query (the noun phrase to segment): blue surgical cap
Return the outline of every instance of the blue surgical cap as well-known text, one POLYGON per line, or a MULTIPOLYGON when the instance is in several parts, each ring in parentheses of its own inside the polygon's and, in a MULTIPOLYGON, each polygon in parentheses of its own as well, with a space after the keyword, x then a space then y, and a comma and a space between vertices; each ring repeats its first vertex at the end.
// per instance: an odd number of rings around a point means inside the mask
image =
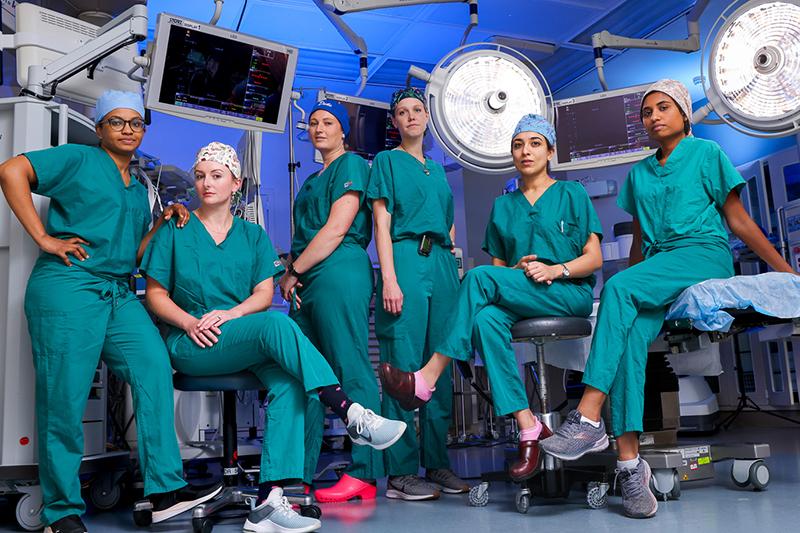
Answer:
POLYGON ((345 136, 349 135, 350 129, 350 124, 348 112, 345 106, 335 101, 326 99, 318 102, 315 105, 310 111, 309 118, 318 110, 323 110, 332 114, 339 122, 345 136))
POLYGON ((512 139, 522 132, 532 132, 540 134, 548 141, 551 146, 554 146, 556 142, 556 138, 555 131, 552 125, 547 119, 540 115, 536 114, 527 114, 520 119, 514 131, 512 139))
POLYGON ((96 105, 95 124, 101 122, 106 115, 112 110, 120 108, 130 109, 139 113, 142 118, 145 114, 143 101, 140 94, 132 92, 128 92, 113 90, 106 90, 98 99, 96 105))

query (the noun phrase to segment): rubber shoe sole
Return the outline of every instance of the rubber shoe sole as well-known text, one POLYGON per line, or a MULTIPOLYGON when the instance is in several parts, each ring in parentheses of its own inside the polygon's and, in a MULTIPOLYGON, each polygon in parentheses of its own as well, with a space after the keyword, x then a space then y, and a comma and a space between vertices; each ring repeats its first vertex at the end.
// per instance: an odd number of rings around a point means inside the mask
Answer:
POLYGON ((434 500, 439 499, 441 493, 437 492, 431 494, 419 495, 412 495, 408 494, 396 489, 389 488, 386 492, 386 497, 392 499, 398 499, 408 501, 415 501, 434 500))
POLYGON ((351 437, 352 443, 359 445, 364 445, 369 446, 376 450, 384 450, 388 448, 394 444, 402 437, 405 432, 407 428, 407 424, 405 422, 401 422, 402 426, 402 430, 389 441, 385 443, 378 445, 371 443, 364 439, 358 438, 354 439, 351 437))
POLYGON ((155 524, 169 519, 193 508, 215 497, 222 492, 224 487, 221 484, 215 491, 197 499, 183 502, 178 502, 173 506, 162 511, 154 511, 152 517, 152 523, 155 524))

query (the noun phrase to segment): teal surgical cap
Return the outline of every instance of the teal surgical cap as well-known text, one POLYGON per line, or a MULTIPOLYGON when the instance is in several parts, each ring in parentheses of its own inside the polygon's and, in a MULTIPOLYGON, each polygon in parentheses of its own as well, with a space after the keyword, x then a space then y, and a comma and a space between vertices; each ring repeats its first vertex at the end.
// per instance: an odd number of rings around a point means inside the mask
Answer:
POLYGON ((106 90, 98 99, 96 105, 95 124, 101 122, 110 111, 120 108, 130 109, 139 113, 142 118, 145 114, 143 101, 140 94, 132 92, 128 92, 113 90, 106 90))
POLYGON ((532 132, 540 134, 549 142, 550 146, 554 146, 556 142, 556 136, 555 131, 552 125, 547 119, 540 115, 536 114, 527 114, 520 119, 514 131, 512 139, 523 132, 532 132))

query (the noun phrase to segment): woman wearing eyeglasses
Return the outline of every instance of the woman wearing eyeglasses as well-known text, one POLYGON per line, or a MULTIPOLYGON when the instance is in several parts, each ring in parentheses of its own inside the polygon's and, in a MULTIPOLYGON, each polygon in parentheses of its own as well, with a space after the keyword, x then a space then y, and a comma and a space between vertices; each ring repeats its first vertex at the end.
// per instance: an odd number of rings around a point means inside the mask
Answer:
POLYGON ((107 91, 96 104, 96 131, 100 146, 69 144, 19 155, 0 165, 0 185, 11 209, 42 251, 28 281, 25 306, 36 373, 36 407, 40 481, 44 506, 42 513, 46 533, 79 533, 87 531, 79 516, 85 511, 78 474, 83 452, 82 417, 97 364, 101 358, 113 372, 130 384, 138 431, 139 452, 145 493, 153 503, 153 521, 158 523, 214 496, 222 487, 201 491, 186 486, 174 428, 172 374, 169 358, 157 329, 129 287, 128 278, 140 260, 149 239, 162 222, 176 216, 180 227, 188 221, 188 213, 183 207, 169 207, 150 229, 151 215, 146 188, 131 175, 129 164, 144 135, 143 104, 139 94, 107 91), (33 204, 32 192, 51 198, 46 228, 33 204))

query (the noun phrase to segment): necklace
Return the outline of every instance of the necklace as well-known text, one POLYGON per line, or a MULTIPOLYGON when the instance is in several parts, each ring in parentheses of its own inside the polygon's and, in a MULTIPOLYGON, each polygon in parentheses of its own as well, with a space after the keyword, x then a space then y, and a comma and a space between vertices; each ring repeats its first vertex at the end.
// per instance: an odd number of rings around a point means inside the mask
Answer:
POLYGON ((422 162, 412 154, 405 149, 402 145, 398 145, 398 148, 412 157, 416 162, 422 166, 422 169, 425 175, 428 176, 430 175, 430 171, 427 166, 427 162, 422 162))

